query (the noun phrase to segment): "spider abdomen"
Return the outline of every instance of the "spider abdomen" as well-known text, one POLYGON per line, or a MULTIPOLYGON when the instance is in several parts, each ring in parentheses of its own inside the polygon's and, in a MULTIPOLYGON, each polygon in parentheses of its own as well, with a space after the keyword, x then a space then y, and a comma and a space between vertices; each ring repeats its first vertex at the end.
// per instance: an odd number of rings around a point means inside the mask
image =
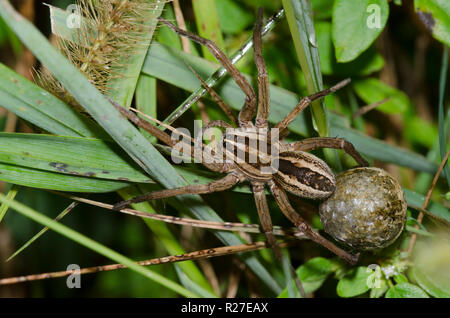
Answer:
POLYGON ((283 186, 287 190, 292 193, 301 197, 316 199, 324 199, 328 197, 335 191, 336 183, 334 174, 324 161, 311 154, 305 152, 298 151, 294 152, 284 152, 279 155, 278 160, 278 170, 274 176, 275 180, 283 186))

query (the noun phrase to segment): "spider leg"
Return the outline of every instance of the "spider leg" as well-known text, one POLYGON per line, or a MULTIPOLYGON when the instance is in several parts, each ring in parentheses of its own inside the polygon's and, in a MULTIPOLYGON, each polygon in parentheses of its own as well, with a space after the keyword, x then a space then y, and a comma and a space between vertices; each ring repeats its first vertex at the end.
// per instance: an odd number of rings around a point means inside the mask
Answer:
POLYGON ((231 107, 215 92, 213 88, 207 85, 207 84, 199 74, 187 63, 186 62, 187 65, 198 79, 201 83, 203 87, 204 87, 219 106, 226 115, 232 122, 235 126, 239 126, 238 120, 233 113, 231 107))
POLYGON ((165 24, 175 32, 180 35, 188 38, 204 46, 209 50, 228 72, 235 82, 242 90, 246 96, 245 104, 239 115, 239 123, 245 127, 252 126, 250 121, 256 107, 256 95, 252 87, 245 77, 240 73, 230 60, 218 47, 213 41, 201 37, 197 35, 183 30, 177 27, 160 16, 158 19, 165 24))
POLYGON ((258 108, 256 120, 256 126, 259 128, 267 128, 267 119, 269 115, 270 109, 270 99, 269 84, 268 75, 264 59, 262 53, 262 41, 261 36, 263 17, 263 8, 258 8, 258 16, 253 35, 254 49, 254 58, 255 62, 258 72, 258 108))
POLYGON ((293 143, 286 145, 289 149, 295 151, 295 150, 306 151, 304 152, 322 148, 328 148, 339 149, 343 150, 348 154, 353 157, 358 164, 362 167, 369 166, 369 164, 360 154, 354 147, 352 143, 342 138, 334 137, 319 137, 315 138, 309 138, 293 143))
POLYGON ((351 264, 355 264, 358 259, 358 255, 353 255, 340 248, 328 240, 312 229, 310 225, 297 213, 290 203, 286 194, 283 189, 278 186, 274 181, 269 181, 270 188, 273 195, 281 210, 290 221, 307 236, 313 241, 323 246, 338 256, 345 260, 351 264))
MULTIPOLYGON (((277 243, 275 236, 273 232, 273 226, 270 215, 269 208, 267 202, 266 196, 264 192, 264 182, 252 182, 252 187, 259 218, 262 228, 266 237, 267 242, 273 251, 275 255, 280 262, 281 263, 283 259, 280 247, 277 243)), ((294 279, 302 297, 306 298, 306 294, 292 264, 290 264, 290 269, 291 275, 294 279)))
MULTIPOLYGON (((176 146, 180 141, 173 140, 170 135, 159 129, 147 121, 136 115, 136 114, 121 106, 112 100, 110 100, 111 104, 124 116, 136 125, 142 128, 166 144, 170 147, 176 146)), ((229 172, 232 168, 229 164, 225 163, 208 163, 203 160, 199 158, 203 165, 212 171, 224 173, 225 172, 229 172)), ((185 155, 195 158, 197 154, 194 147, 188 147, 190 150, 190 152, 186 152, 182 146, 180 151, 185 155)))
POLYGON ((283 132, 294 118, 314 101, 318 99, 322 98, 338 90, 346 85, 351 82, 350 78, 340 82, 334 86, 311 95, 303 98, 287 116, 273 127, 279 129, 279 136, 283 135, 283 132))
POLYGON ((222 191, 226 190, 232 187, 238 183, 244 180, 244 176, 239 173, 231 173, 226 176, 218 180, 213 181, 205 184, 194 184, 183 187, 176 188, 172 189, 167 189, 144 194, 125 201, 120 202, 114 205, 113 210, 121 210, 129 206, 130 204, 143 202, 156 199, 160 199, 186 194, 204 194, 222 191))

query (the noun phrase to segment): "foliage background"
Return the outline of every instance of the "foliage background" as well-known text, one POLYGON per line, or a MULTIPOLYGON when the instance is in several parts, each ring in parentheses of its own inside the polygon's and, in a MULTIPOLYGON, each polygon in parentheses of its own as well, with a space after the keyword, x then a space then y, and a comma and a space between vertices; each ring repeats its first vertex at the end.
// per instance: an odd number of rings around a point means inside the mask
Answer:
MULTIPOLYGON (((445 141, 448 134, 438 131, 439 86, 441 82, 443 46, 450 44, 450 8, 442 1, 362 1, 357 3, 376 3, 389 11, 383 11, 383 32, 371 35, 350 33, 358 10, 354 1, 311 0, 317 44, 325 86, 349 76, 353 78, 353 85, 324 101, 327 109, 350 122, 352 127, 365 134, 419 154, 438 165, 441 160, 439 136, 445 141), (424 17, 417 14, 414 6, 423 10, 430 8, 440 31, 433 36, 424 24, 424 17), (364 105, 380 101, 388 96, 392 100, 351 122, 351 114, 364 105), (350 52, 334 50, 341 45, 350 45, 350 52), (369 42, 364 48, 363 40, 369 42)), ((3 261, 41 229, 40 225, 10 210, 0 224, 0 277, 63 270, 69 264, 76 263, 84 267, 111 263, 108 259, 50 230, 8 264, 3 261)), ((288 1, 218 0, 206 1, 180 1, 188 30, 214 38, 227 53, 234 53, 251 35, 256 7, 262 5, 267 18, 288 1), (202 15, 207 9, 216 14, 202 15), (218 21, 220 29, 213 27, 218 21)), ((79 204, 64 220, 64 224, 133 259, 146 259, 168 255, 158 234, 150 230, 142 220, 79 204)), ((48 280, 0 288, 0 296, 65 297, 85 296, 110 297, 176 297, 176 293, 129 270, 123 270, 82 277, 82 290, 68 290, 63 279, 48 280)), ((315 297, 358 296, 379 296, 363 284, 369 275, 363 267, 352 269, 338 262, 323 249, 310 242, 304 242, 288 252, 296 267, 312 259, 301 271, 300 277, 314 285, 315 297)), ((307 95, 311 85, 302 73, 288 23, 284 19, 264 39, 264 53, 271 83, 302 96, 307 95)), ((236 257, 227 256, 201 263, 199 266, 207 280, 216 279, 223 296, 231 278, 241 273, 237 296, 277 296, 236 257), (209 268, 214 268, 215 275, 210 274, 209 268)), ((416 278, 405 270, 410 266, 395 252, 407 246, 410 233, 406 231, 395 246, 374 257, 370 254, 360 266, 376 262, 381 265, 392 264, 401 269, 402 274, 385 281, 387 287, 380 295, 392 295, 407 284, 421 287, 421 291, 401 292, 397 296, 420 296, 424 289, 433 296, 446 295, 449 291, 438 287, 436 292, 416 282, 416 278)), ((204 196, 205 202, 225 220, 257 224, 257 215, 252 197, 245 193, 229 192, 204 196)), ((0 25, 0 62, 29 78, 32 67, 39 68, 39 64, 3 21, 0 25)), ((16 200, 53 218, 72 202, 42 190, 20 186, 16 200)), ((373 165, 382 167, 398 178, 403 187, 425 195, 434 174, 374 159, 373 165)), ((223 245, 214 235, 207 231, 168 225, 169 229, 187 251, 223 245)), ((157 116, 164 120, 190 93, 162 80, 157 80, 157 116)), ((51 36, 48 8, 39 2, 23 0, 14 3, 23 15, 28 16, 45 35, 51 36)), ((0 114, 0 129, 10 132, 38 132, 34 126, 2 110, 0 114)), ((283 272, 267 250, 255 253, 277 282, 283 283, 283 272)), ((182 50, 181 41, 165 27, 156 32, 156 41, 178 50, 182 50)), ((432 196, 433 201, 441 203, 448 216, 447 185, 445 178, 441 178, 432 196)), ((192 128, 192 120, 204 117, 201 105, 195 105, 174 126, 192 128)), ((305 127, 295 126, 290 138, 297 139, 316 134, 311 116, 306 115, 305 127)), ((324 153, 336 172, 353 165, 344 155, 338 161, 333 153, 324 153)), ((257 73, 250 52, 237 65, 241 71, 253 76, 257 73)), ((151 269, 175 281, 179 281, 174 265, 159 265, 151 269)), ((225 118, 213 102, 205 99, 206 113, 212 120, 225 118)), ((104 202, 117 202, 121 198, 115 193, 91 194, 91 198, 104 202)), ((177 216, 179 211, 163 201, 153 205, 156 211, 177 216)), ((271 201, 273 224, 289 225, 271 201)), ((202 48, 191 45, 192 54, 214 61, 202 48)), ((176 20, 171 5, 167 3, 163 15, 172 20, 176 20)), ((434 224, 425 219, 424 231, 434 233, 434 224)), ((70 1, 50 1, 55 7, 66 8, 70 1)), ((449 95, 444 94, 444 114, 448 115, 449 95)), ((411 208, 409 226, 415 225, 416 211, 411 208)), ((318 216, 308 215, 310 222, 320 227, 318 216)), ((12 185, 3 183, 2 191, 7 192, 12 185)), ((448 126, 448 116, 444 116, 443 127, 448 126)), ((364 146, 369 153, 372 145, 368 142, 364 146)))

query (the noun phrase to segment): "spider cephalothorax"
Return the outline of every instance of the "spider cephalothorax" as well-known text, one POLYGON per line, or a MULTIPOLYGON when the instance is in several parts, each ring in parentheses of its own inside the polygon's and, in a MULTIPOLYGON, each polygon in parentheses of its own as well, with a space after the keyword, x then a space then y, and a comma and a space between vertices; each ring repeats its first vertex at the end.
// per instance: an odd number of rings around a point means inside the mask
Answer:
MULTIPOLYGON (((278 140, 274 140, 274 136, 283 136, 290 122, 313 101, 332 93, 349 83, 348 79, 328 89, 302 99, 292 111, 281 121, 269 129, 267 120, 269 113, 269 83, 265 64, 263 59, 261 45, 262 11, 260 8, 254 34, 254 43, 255 61, 258 71, 258 95, 247 80, 236 68, 215 43, 180 29, 162 18, 159 19, 177 33, 207 47, 228 72, 246 96, 245 103, 237 119, 233 114, 230 107, 209 87, 200 79, 211 95, 226 113, 233 123, 239 127, 226 134, 221 143, 224 149, 222 160, 202 163, 212 171, 226 173, 225 177, 207 184, 195 184, 184 187, 153 192, 116 204, 115 209, 122 209, 133 203, 185 194, 203 194, 226 190, 243 181, 250 181, 262 228, 270 245, 278 256, 281 255, 275 239, 264 187, 269 188, 284 215, 312 240, 322 245, 349 262, 356 262, 356 257, 346 252, 327 240, 309 226, 291 205, 285 190, 298 196, 314 199, 325 199, 334 192, 336 185, 334 174, 324 161, 307 152, 315 149, 324 148, 342 149, 352 156, 360 166, 366 166, 367 162, 354 148, 351 143, 341 138, 309 138, 294 143, 284 144, 278 140), (242 133, 248 134, 242 139, 236 138, 242 133), (252 147, 252 138, 256 139, 252 147), (256 114, 256 121, 252 121, 256 114), (259 145, 263 145, 263 151, 259 145)), ((136 124, 146 129, 168 145, 174 147, 177 143, 169 135, 122 107, 117 107, 121 112, 136 124)), ((205 128, 218 127, 229 130, 235 127, 220 120, 208 124, 205 128)), ((195 151, 191 149, 184 152, 191 157, 196 157, 195 151)))

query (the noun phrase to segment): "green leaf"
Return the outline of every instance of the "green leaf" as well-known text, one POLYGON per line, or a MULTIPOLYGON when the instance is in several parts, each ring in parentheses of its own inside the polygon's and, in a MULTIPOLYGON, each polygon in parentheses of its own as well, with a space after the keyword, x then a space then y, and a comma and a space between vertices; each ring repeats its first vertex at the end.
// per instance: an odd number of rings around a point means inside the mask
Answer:
POLYGON ((421 21, 432 34, 434 38, 435 38, 449 46, 450 46, 450 2, 446 0, 415 0, 414 5, 416 12, 421 21))
MULTIPOLYGON (((214 41, 220 49, 224 50, 224 42, 216 6, 215 0, 192 0, 192 6, 194 11, 197 30, 199 35, 205 38, 214 41)), ((203 56, 207 59, 212 61, 216 61, 216 59, 208 49, 203 45, 202 47, 203 56)))
POLYGON ((233 0, 216 0, 216 4, 218 16, 220 23, 221 28, 224 33, 232 34, 236 34, 242 31, 252 24, 254 20, 254 15, 250 13, 239 5, 233 0))
MULTIPOLYGON (((136 106, 138 110, 154 118, 157 118, 157 82, 155 78, 144 74, 141 74, 139 78, 136 90, 136 106)), ((148 138, 152 143, 156 143, 157 141, 156 137, 153 136, 142 128, 140 128, 141 133, 148 138)), ((141 115, 138 116, 142 117, 141 115)))
MULTIPOLYGON (((12 185, 11 189, 8 192, 6 198, 11 200, 15 200, 14 199, 18 192, 19 187, 16 186, 18 185, 12 185)), ((8 210, 8 205, 7 205, 4 203, 3 202, 0 206, 0 223, 1 223, 8 210)))
POLYGON ((11 46, 16 57, 20 56, 23 50, 23 46, 22 45, 17 37, 5 23, 0 17, 0 46, 6 45, 9 41, 10 46, 11 46))
POLYGON ((348 63, 338 63, 336 59, 331 38, 331 22, 320 21, 315 24, 316 33, 322 72, 326 75, 359 76, 364 76, 380 70, 384 67, 384 60, 382 56, 376 52, 373 46, 372 46, 353 61, 348 63))
POLYGON ((96 124, 91 122, 54 96, 4 65, 0 63, 0 105, 14 113, 18 116, 51 133, 69 136, 85 136, 90 137, 99 135, 99 129, 96 124))
MULTIPOLYGON (((143 220, 147 225, 155 237, 165 248, 169 255, 180 255, 186 253, 179 240, 170 230, 167 223, 152 220, 144 217, 143 220)), ((184 274, 183 278, 187 275, 190 279, 190 282, 197 285, 197 288, 202 288, 206 290, 203 293, 213 293, 213 291, 206 279, 193 261, 186 261, 174 264, 175 267, 180 269, 184 274)), ((142 194, 143 192, 138 190, 137 187, 130 187, 117 191, 125 201, 142 194)), ((133 208, 140 211, 144 211, 152 214, 157 213, 149 201, 136 204, 131 204, 133 208)), ((181 274, 178 270, 177 272, 180 278, 181 274)))
MULTIPOLYGON (((131 56, 124 56, 117 62, 123 66, 113 71, 121 76, 113 76, 109 81, 107 85, 111 88, 108 93, 109 97, 124 107, 130 107, 133 98, 140 73, 155 30, 158 22, 158 18, 161 14, 165 5, 165 1, 147 1, 153 4, 154 8, 151 14, 146 14, 146 21, 144 25, 148 32, 141 38, 133 44, 135 49, 135 50, 131 56)), ((134 34, 129 34, 130 37, 137 36, 134 34)))
MULTIPOLYGON (((311 5, 309 1, 303 0, 282 0, 283 5, 298 58, 306 83, 307 89, 309 94, 315 93, 323 89, 323 82, 321 70, 319 54, 317 46, 317 38, 313 22, 311 5)), ((325 137, 329 135, 329 121, 323 99, 312 103, 310 107, 313 117, 315 128, 320 136, 325 137)))
POLYGON ((390 100, 383 104, 377 107, 377 110, 390 114, 400 113, 404 113, 411 108, 411 103, 409 99, 406 94, 384 83, 377 79, 373 78, 359 80, 354 82, 354 87, 357 94, 362 100, 368 104, 375 103, 390 97, 390 100))
POLYGON ((415 285, 408 283, 401 283, 394 286, 389 289, 385 296, 387 298, 429 298, 429 296, 419 287, 415 285))
POLYGON ((406 137, 410 142, 419 144, 426 147, 430 149, 432 148, 435 142, 439 137, 438 128, 432 123, 420 117, 416 116, 410 116, 405 123, 406 137))
POLYGON ((397 284, 404 283, 408 283, 409 281, 407 277, 405 275, 401 274, 394 275, 394 279, 397 284))
POLYGON ((383 296, 387 291, 389 288, 387 281, 385 279, 381 279, 379 288, 372 288, 370 291, 370 298, 379 298, 383 296))
POLYGON ((50 190, 72 192, 99 193, 103 193, 115 191, 131 185, 130 183, 126 182, 106 180, 101 179, 69 175, 45 171, 29 168, 0 163, 0 180, 9 183, 30 187, 50 190))
MULTIPOLYGON (((428 204, 427 210, 437 216, 446 220, 450 223, 450 210, 448 209, 444 206, 434 202, 430 202, 429 206, 428 204)), ((416 207, 420 207, 422 206, 425 199, 425 196, 408 189, 403 189, 408 205, 411 205, 416 207)))
MULTIPOLYGON (((440 150, 441 160, 443 160, 445 156, 447 150, 446 143, 447 138, 445 126, 446 126, 446 121, 444 117, 444 102, 446 83, 448 64, 448 46, 444 46, 443 51, 441 68, 439 86, 439 101, 438 118, 439 140, 439 146, 440 150)), ((450 187, 450 166, 448 162, 444 169, 446 175, 447 181, 448 186, 450 187)))
POLYGON ((422 156, 407 149, 393 146, 379 139, 369 137, 356 130, 347 128, 337 124, 334 126, 332 121, 330 136, 337 136, 346 139, 352 143, 359 152, 371 158, 385 162, 390 162, 400 166, 407 167, 419 171, 425 171, 433 175, 437 170, 437 165, 428 160, 422 156))
POLYGON ((186 297, 197 297, 197 295, 188 290, 176 283, 164 277, 164 276, 137 264, 132 260, 97 242, 71 229, 64 225, 59 223, 36 211, 16 201, 6 198, 6 196, 0 193, 0 201, 7 204, 14 210, 38 223, 47 227, 64 236, 116 262, 124 265, 148 279, 150 279, 186 297))
MULTIPOLYGON (((49 228, 45 227, 25 243, 10 256, 7 258, 6 263, 10 261, 27 248, 40 237, 47 232, 49 228)), ((77 204, 76 202, 72 202, 69 206, 60 213, 54 220, 58 222, 70 212, 77 204)))
POLYGON ((331 18, 332 14, 333 4, 334 6, 334 0, 312 0, 311 3, 312 11, 313 9, 314 20, 328 19, 331 18))
POLYGON ((448 242, 448 236, 440 236, 439 232, 436 239, 418 239, 416 247, 415 246, 416 251, 414 261, 414 265, 409 273, 412 279, 429 294, 435 297, 444 298, 450 298, 450 273, 448 269, 448 264, 450 264, 450 250, 448 242))
POLYGON ((371 288, 367 285, 367 281, 372 272, 366 267, 362 266, 358 267, 353 269, 349 272, 341 279, 339 281, 337 287, 337 294, 341 297, 353 297, 362 294, 366 292, 371 288))
POLYGON ((148 182, 152 182, 149 177, 142 173, 137 165, 129 162, 129 160, 120 148, 110 142, 105 142, 100 140, 77 137, 72 137, 54 136, 38 134, 0 133, 0 162, 7 164, 66 174, 111 180, 143 183, 148 182))
MULTIPOLYGON (((334 267, 332 262, 326 258, 320 257, 316 257, 309 260, 304 264, 299 267, 296 272, 299 278, 306 293, 311 293, 318 289, 332 272, 334 267)), ((278 298, 284 298, 288 297, 288 288, 286 287, 281 294, 278 295, 278 298)))
MULTIPOLYGON (((181 39, 177 34, 170 29, 165 27, 163 27, 158 29, 155 40, 166 45, 177 49, 182 50, 182 46, 181 39)), ((167 5, 164 10, 162 14, 163 18, 169 21, 175 21, 176 19, 174 12, 173 5, 167 5)), ((190 45, 192 51, 194 47, 191 40, 190 45)))
POLYGON ((336 0, 333 8, 332 25, 332 36, 338 62, 348 62, 355 59, 371 45, 381 32, 386 24, 389 13, 389 6, 387 0, 336 0))

